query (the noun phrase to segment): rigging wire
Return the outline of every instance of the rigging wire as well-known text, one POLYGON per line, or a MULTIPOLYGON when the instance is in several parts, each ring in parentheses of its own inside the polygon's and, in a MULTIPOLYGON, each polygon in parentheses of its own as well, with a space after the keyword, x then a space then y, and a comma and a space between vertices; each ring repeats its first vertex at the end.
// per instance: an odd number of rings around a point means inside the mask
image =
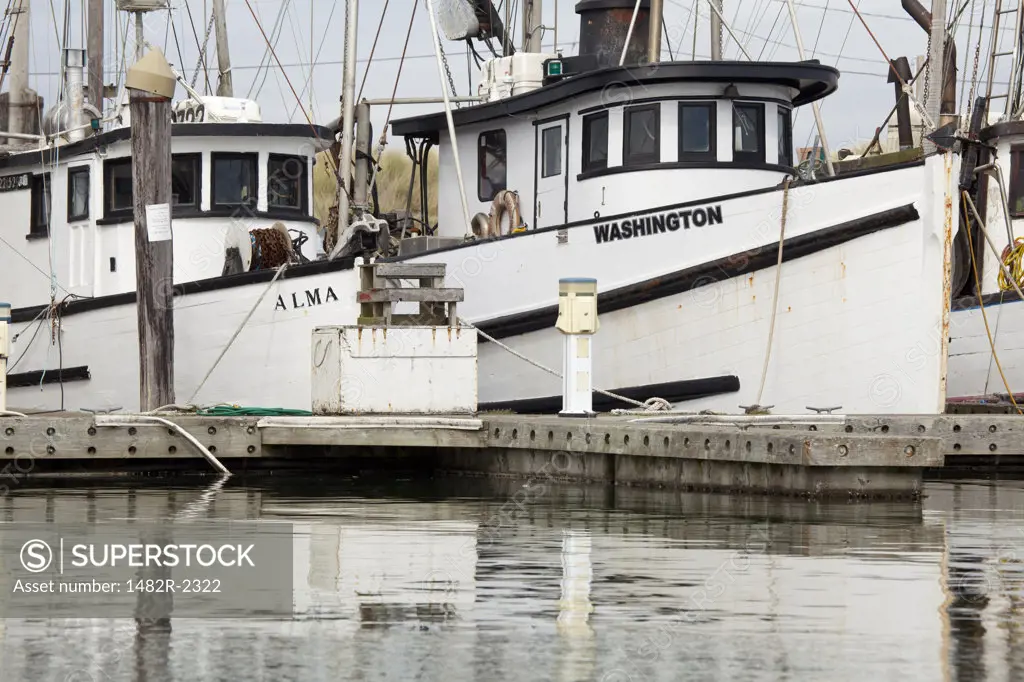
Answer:
MULTIPOLYGON (((283 28, 285 12, 292 0, 285 0, 280 6, 274 25, 271 30, 269 40, 264 32, 264 38, 267 46, 261 59, 261 70, 265 69, 258 89, 255 84, 260 78, 259 70, 251 85, 248 95, 250 99, 258 98, 261 93, 269 74, 271 54, 275 52, 283 28)), ((259 23, 259 17, 247 0, 246 4, 249 6, 255 20, 259 23)), ((274 55, 273 60, 278 61, 274 55)))
MULTIPOLYGON (((324 32, 314 58, 310 63, 309 75, 301 90, 300 95, 304 96, 308 89, 310 96, 310 110, 313 111, 312 103, 313 101, 313 81, 314 71, 319 62, 320 56, 325 45, 328 35, 330 35, 330 29, 337 5, 337 3, 333 3, 325 25, 324 32)), ((288 120, 293 120, 298 107, 293 107, 288 120)))
MULTIPOLYGON (((385 0, 377 29, 361 82, 356 99, 357 102, 362 99, 362 95, 377 47, 379 39, 381 35, 390 1, 391 0, 385 0)), ((413 11, 415 12, 415 6, 413 11)))
MULTIPOLYGON (((209 69, 206 60, 205 50, 200 43, 194 20, 189 3, 185 2, 186 11, 195 41, 200 50, 200 58, 203 69, 206 88, 206 93, 209 94, 211 90, 211 85, 209 79, 209 69)), ((195 76, 192 82, 195 83, 195 76)), ((126 36, 127 34, 127 25, 126 27, 126 36)), ((197 69, 198 72, 198 64, 197 69)))
POLYGON ((264 39, 273 58, 284 77, 286 82, 317 140, 323 142, 318 130, 312 119, 302 103, 302 99, 298 95, 287 73, 281 65, 276 52, 262 26, 250 0, 244 0, 260 32, 264 39))

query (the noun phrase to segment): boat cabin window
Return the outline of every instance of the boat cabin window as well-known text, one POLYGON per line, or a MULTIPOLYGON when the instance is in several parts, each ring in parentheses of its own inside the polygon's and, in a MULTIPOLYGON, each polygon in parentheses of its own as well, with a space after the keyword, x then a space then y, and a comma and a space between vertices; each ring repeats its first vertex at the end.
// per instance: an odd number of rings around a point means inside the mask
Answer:
POLYGON ((778 129, 778 165, 793 167, 793 152, 791 118, 791 111, 780 106, 777 110, 778 129))
POLYGON ((629 166, 656 163, 660 162, 660 104, 649 105, 626 108, 624 114, 624 129, 623 166, 629 166))
POLYGON ((133 210, 133 190, 132 163, 130 158, 121 158, 105 162, 104 168, 104 212, 106 218, 111 218, 119 214, 131 214, 133 210))
POLYGON ((584 173, 589 171, 602 170, 608 168, 608 151, 609 121, 607 112, 603 112, 584 117, 582 126, 583 154, 581 168, 584 173))
POLYGON ((716 143, 716 117, 717 105, 713 102, 707 103, 680 103, 679 108, 679 161, 713 161, 717 160, 716 143))
POLYGON ((542 177, 546 178, 561 175, 562 171, 562 155, 563 145, 562 126, 558 125, 542 131, 542 177))
POLYGON ((764 126, 764 104, 744 103, 735 103, 733 107, 734 152, 734 161, 744 163, 765 163, 764 126))
POLYGON ((492 201, 499 192, 507 188, 507 138, 504 130, 497 130, 482 133, 479 138, 478 160, 479 172, 478 197, 480 201, 492 201))
POLYGON ((68 169, 67 217, 69 223, 89 219, 90 175, 90 166, 81 166, 68 169))
POLYGON ((1011 167, 1009 183, 1009 209, 1011 217, 1024 217, 1024 146, 1012 147, 1010 155, 1011 163, 1011 167))
POLYGON ((278 210, 295 211, 304 213, 308 212, 307 207, 308 183, 308 163, 305 157, 271 154, 269 158, 268 169, 268 205, 271 210, 278 210))
POLYGON ((52 198, 50 173, 32 176, 31 216, 30 237, 45 237, 49 235, 52 198))
POLYGON ((240 153, 215 153, 211 155, 212 177, 212 187, 211 191, 213 208, 235 208, 243 206, 255 209, 257 205, 258 179, 258 154, 240 153))
POLYGON ((171 182, 172 190, 172 206, 176 208, 188 208, 199 210, 201 189, 200 178, 202 158, 201 154, 181 154, 172 156, 171 182))

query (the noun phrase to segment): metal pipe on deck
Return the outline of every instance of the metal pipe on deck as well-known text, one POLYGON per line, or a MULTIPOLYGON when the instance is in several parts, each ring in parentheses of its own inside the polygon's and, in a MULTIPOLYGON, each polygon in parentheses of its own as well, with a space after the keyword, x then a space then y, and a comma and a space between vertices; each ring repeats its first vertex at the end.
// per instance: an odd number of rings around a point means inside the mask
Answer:
POLYGON ((663 17, 663 0, 651 0, 648 43, 648 62, 653 64, 660 62, 661 52, 663 17))
POLYGON ((11 305, 4 302, 0 302, 0 415, 6 411, 6 385, 7 367, 9 352, 9 329, 11 321, 11 305))
POLYGON ((355 165, 353 185, 353 208, 359 213, 369 210, 369 182, 371 158, 371 129, 370 106, 366 101, 357 103, 355 112, 356 126, 355 155, 355 165))

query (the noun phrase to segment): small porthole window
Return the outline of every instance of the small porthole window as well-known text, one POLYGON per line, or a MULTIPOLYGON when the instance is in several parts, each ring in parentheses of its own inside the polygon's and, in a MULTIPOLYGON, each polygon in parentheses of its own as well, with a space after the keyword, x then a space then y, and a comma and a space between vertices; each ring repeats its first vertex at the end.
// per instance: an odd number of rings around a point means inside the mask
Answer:
POLYGON ((482 133, 479 138, 478 161, 479 173, 478 197, 480 201, 489 202, 493 200, 497 194, 507 188, 507 138, 504 129, 482 133))

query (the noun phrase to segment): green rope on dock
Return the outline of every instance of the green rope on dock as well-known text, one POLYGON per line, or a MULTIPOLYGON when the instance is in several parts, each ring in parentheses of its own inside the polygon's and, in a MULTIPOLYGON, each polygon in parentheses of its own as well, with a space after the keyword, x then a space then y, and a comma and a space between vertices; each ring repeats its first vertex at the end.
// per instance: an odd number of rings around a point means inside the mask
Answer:
POLYGON ((312 412, 308 411, 280 408, 229 406, 224 405, 198 409, 196 414, 201 416, 224 417, 260 417, 289 416, 304 417, 313 416, 312 412))

